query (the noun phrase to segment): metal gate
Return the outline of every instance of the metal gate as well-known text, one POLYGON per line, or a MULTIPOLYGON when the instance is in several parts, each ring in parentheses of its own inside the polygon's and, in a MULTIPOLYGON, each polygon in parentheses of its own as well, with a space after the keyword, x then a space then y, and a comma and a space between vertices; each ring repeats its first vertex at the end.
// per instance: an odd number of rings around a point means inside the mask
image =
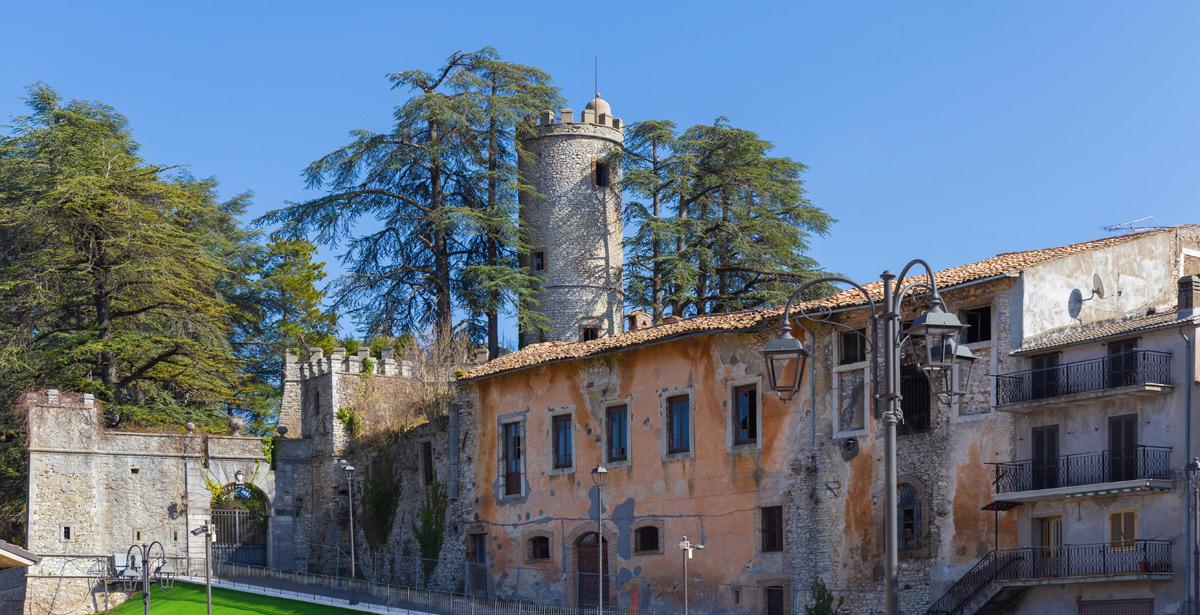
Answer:
POLYGON ((212 522, 216 532, 216 540, 213 545, 213 556, 215 560, 255 566, 267 566, 266 552, 267 518, 264 514, 244 509, 214 509, 212 513, 212 522))

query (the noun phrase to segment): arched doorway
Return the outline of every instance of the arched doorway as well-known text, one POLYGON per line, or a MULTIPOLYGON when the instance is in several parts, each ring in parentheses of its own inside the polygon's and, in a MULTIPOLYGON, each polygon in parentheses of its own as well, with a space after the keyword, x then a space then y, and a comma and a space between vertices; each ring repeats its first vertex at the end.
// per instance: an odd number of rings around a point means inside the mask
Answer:
POLYGON ((598 535, 594 532, 589 532, 580 537, 576 542, 577 568, 577 606, 594 606, 598 604, 598 593, 602 582, 605 605, 611 605, 613 601, 611 594, 609 580, 609 562, 606 538, 603 542, 603 574, 597 574, 599 565, 597 549, 602 547, 598 544, 598 535))
POLYGON ((241 564, 260 566, 267 566, 268 501, 264 493, 254 485, 242 483, 227 484, 212 497, 211 522, 216 532, 212 553, 215 561, 224 561, 241 564))

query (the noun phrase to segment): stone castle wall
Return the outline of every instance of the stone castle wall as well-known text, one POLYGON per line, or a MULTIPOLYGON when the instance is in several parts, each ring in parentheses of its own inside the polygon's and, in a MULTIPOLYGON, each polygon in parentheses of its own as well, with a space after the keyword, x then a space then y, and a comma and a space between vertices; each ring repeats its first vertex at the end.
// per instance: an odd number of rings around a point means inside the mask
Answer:
POLYGON ((207 485, 233 483, 237 472, 269 495, 274 492, 274 477, 265 459, 261 438, 190 433, 156 433, 124 432, 106 429, 99 408, 90 395, 70 396, 52 390, 29 396, 25 401, 29 427, 29 549, 44 559, 27 572, 26 612, 30 615, 89 613, 123 602, 124 596, 99 582, 108 557, 125 554, 131 545, 159 541, 168 557, 202 557, 204 539, 191 536, 189 530, 203 524, 209 517, 212 495, 207 485))

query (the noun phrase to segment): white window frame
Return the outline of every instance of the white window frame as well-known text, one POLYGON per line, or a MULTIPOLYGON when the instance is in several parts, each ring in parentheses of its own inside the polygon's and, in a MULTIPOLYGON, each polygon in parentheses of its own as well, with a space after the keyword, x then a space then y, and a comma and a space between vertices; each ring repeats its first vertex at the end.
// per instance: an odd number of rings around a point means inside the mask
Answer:
MULTIPOLYGON (((866 360, 843 365, 834 365, 832 372, 832 410, 833 433, 834 439, 842 439, 868 435, 872 409, 871 393, 873 384, 872 380, 873 376, 871 368, 870 352, 868 352, 866 360), (843 429, 840 423, 841 381, 842 374, 856 371, 863 371, 863 383, 864 389, 862 415, 862 428, 843 429)), ((835 328, 831 335, 832 339, 832 347, 838 349, 837 353, 840 357, 840 335, 843 331, 835 328)))

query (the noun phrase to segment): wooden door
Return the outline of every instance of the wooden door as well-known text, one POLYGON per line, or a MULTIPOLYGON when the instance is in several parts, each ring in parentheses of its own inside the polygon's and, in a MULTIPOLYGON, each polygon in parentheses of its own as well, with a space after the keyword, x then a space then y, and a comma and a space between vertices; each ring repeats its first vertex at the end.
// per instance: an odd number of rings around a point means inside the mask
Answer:
POLYGON ((1055 488, 1060 485, 1059 474, 1058 425, 1050 425, 1034 428, 1032 432, 1033 455, 1032 462, 1032 489, 1044 489, 1055 488))
MULTIPOLYGON (((577 562, 577 606, 594 606, 598 604, 598 592, 602 583, 604 591, 604 601, 606 605, 613 602, 609 589, 608 574, 609 565, 606 548, 602 549, 603 553, 603 574, 597 574, 600 554, 598 553, 597 534, 593 532, 585 534, 576 542, 577 562)), ((608 540, 604 540, 605 548, 608 540)))
POLYGON ((1109 481, 1116 481, 1132 480, 1137 478, 1138 463, 1137 430, 1137 415, 1123 415, 1109 418, 1109 481))

